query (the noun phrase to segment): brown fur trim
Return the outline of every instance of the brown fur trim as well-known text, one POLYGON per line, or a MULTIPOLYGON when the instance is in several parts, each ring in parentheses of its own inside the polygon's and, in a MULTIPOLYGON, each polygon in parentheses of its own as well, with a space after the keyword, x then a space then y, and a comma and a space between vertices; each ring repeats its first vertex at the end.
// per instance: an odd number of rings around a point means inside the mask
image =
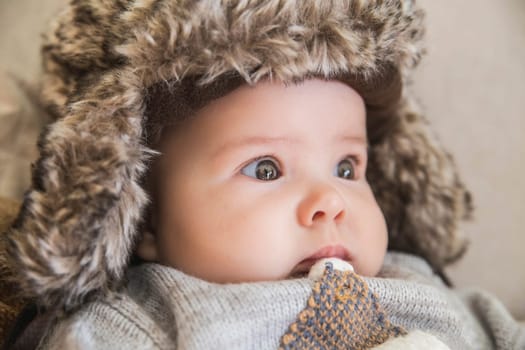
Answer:
POLYGON ((23 299, 20 294, 17 284, 13 281, 14 272, 6 255, 6 241, 5 232, 15 218, 19 207, 19 203, 4 198, 0 198, 0 344, 3 344, 8 334, 11 329, 18 314, 26 304, 27 300, 23 299))
POLYGON ((377 199, 385 215, 389 233, 389 249, 402 251, 419 255, 425 258, 438 270, 462 256, 466 249, 467 241, 458 228, 459 221, 469 218, 472 211, 471 196, 459 178, 453 159, 441 146, 429 129, 428 123, 414 107, 405 102, 399 106, 399 115, 391 125, 388 136, 375 144, 370 150, 367 176, 377 199))

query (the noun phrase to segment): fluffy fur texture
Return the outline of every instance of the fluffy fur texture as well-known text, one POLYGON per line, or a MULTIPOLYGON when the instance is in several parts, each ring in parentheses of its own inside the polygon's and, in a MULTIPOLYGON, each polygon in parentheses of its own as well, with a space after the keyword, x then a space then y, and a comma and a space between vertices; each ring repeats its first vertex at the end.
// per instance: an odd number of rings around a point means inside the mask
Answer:
POLYGON ((15 218, 19 207, 19 203, 0 197, 0 344, 3 344, 3 341, 9 333, 18 314, 19 314, 26 302, 18 294, 16 283, 12 283, 13 277, 13 272, 9 267, 8 260, 6 256, 6 239, 5 232, 15 218))
MULTIPOLYGON (((233 72, 251 84, 267 77, 293 83, 312 76, 331 78, 353 74, 371 81, 387 67, 395 67, 405 85, 411 69, 419 62, 422 53, 423 14, 411 0, 178 0, 74 0, 56 21, 43 48, 44 68, 43 97, 57 121, 44 131, 39 142, 40 158, 33 168, 33 184, 24 201, 23 208, 9 233, 9 256, 27 296, 37 298, 41 305, 69 309, 88 297, 103 293, 118 285, 137 236, 137 227, 148 199, 140 184, 151 153, 145 141, 145 103, 149 86, 163 81, 180 82, 192 77, 200 86, 212 83, 233 72)), ((469 197, 458 177, 452 159, 433 138, 423 117, 411 104, 405 89, 383 125, 372 126, 382 130, 378 137, 371 138, 369 180, 387 219, 390 235, 390 247, 422 255, 438 269, 464 252, 465 242, 458 230, 458 221, 470 213, 469 197)))

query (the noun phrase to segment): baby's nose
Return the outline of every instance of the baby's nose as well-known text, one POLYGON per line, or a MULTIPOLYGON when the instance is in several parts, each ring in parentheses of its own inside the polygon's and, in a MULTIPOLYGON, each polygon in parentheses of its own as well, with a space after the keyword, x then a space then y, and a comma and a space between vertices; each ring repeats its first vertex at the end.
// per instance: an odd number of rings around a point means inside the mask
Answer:
POLYGON ((298 210, 298 221, 303 226, 311 226, 317 223, 327 223, 334 220, 337 223, 343 220, 346 214, 346 209, 345 202, 340 193, 333 187, 329 185, 321 185, 312 189, 299 205, 298 210))

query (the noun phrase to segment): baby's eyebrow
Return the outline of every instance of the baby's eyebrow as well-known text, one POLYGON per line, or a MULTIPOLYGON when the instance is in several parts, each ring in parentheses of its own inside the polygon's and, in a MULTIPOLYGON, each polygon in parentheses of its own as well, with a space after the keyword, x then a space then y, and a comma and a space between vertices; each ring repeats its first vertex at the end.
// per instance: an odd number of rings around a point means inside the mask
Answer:
POLYGON ((260 136, 251 136, 226 142, 217 148, 213 154, 213 158, 232 149, 239 148, 246 146, 254 146, 274 144, 289 144, 296 145, 300 143, 300 141, 296 139, 288 137, 282 137, 260 136))
MULTIPOLYGON (((215 157, 230 150, 247 146, 257 146, 273 144, 281 144, 296 145, 300 144, 300 140, 294 138, 286 137, 257 136, 256 136, 247 137, 228 141, 217 148, 212 156, 215 157)), ((355 144, 360 144, 365 146, 369 145, 366 136, 358 135, 351 135, 343 134, 335 137, 336 142, 349 142, 355 144)))
POLYGON ((353 143, 362 144, 366 146, 368 145, 368 140, 366 136, 358 135, 348 135, 344 134, 346 135, 341 135, 335 139, 340 142, 348 142, 353 143))

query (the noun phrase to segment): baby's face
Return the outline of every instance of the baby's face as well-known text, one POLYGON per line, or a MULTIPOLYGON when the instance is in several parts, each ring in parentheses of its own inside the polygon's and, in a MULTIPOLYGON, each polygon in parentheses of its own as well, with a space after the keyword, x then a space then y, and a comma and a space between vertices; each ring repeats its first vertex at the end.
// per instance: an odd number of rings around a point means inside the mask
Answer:
POLYGON ((328 256, 335 256, 348 260, 359 274, 371 276, 376 275, 382 264, 387 245, 387 232, 384 219, 365 177, 367 154, 365 108, 361 97, 347 85, 334 81, 309 80, 301 84, 286 87, 281 83, 262 82, 253 87, 244 86, 209 104, 194 117, 163 136, 159 166, 157 210, 153 218, 154 236, 142 241, 137 250, 142 257, 168 265, 200 278, 218 283, 285 279, 291 276, 304 274, 317 259, 328 256))

